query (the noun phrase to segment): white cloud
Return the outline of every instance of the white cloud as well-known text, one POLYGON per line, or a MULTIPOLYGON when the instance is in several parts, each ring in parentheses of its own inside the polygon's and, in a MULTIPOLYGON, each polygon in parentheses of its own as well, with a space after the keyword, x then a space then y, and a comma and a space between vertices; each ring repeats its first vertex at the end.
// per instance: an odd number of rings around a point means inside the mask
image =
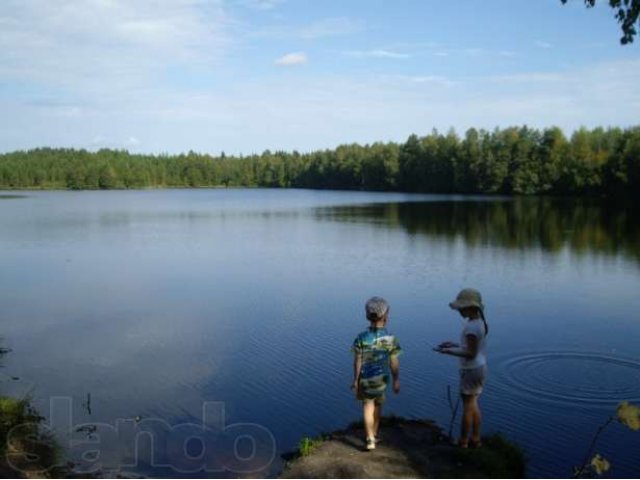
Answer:
POLYGON ((430 49, 437 48, 442 46, 439 42, 427 41, 425 42, 397 42, 392 45, 397 48, 422 49, 430 49))
POLYGON ((283 56, 275 60, 275 65, 282 66, 292 66, 304 64, 308 61, 306 54, 302 52, 297 52, 295 53, 290 53, 283 56))
POLYGON ((346 17, 339 17, 321 20, 304 27, 299 30, 299 33, 302 38, 311 39, 333 36, 354 34, 363 30, 364 26, 362 21, 346 17))
POLYGON ((122 141, 115 141, 111 140, 105 135, 98 134, 93 136, 93 138, 85 145, 82 147, 91 150, 98 150, 104 148, 110 148, 136 150, 142 143, 137 137, 131 136, 122 141))
POLYGON ((271 10, 283 4, 287 0, 238 0, 238 4, 245 7, 255 10, 262 11, 266 11, 271 10))
POLYGON ((440 50, 433 52, 433 55, 439 57, 447 57, 452 54, 457 56, 462 55, 473 57, 487 56, 512 57, 516 56, 515 52, 507 50, 494 51, 481 48, 475 47, 471 48, 451 49, 447 51, 444 50, 440 50))
POLYGON ((535 46, 546 49, 551 48, 553 45, 547 42, 539 40, 535 41, 535 46))
POLYGON ((94 135, 90 142, 85 147, 91 150, 96 150, 104 147, 108 145, 108 142, 106 137, 98 134, 99 135, 94 135))
POLYGON ((569 74, 561 72, 529 72, 524 73, 501 75, 493 75, 489 77, 486 77, 497 83, 508 83, 513 85, 518 84, 536 84, 541 85, 555 83, 559 83, 565 80, 569 74))
POLYGON ((464 52, 465 54, 471 56, 477 56, 486 53, 486 51, 480 48, 468 48, 464 50, 464 52))
MULTIPOLYGON (((109 139, 127 139, 133 131, 142 142, 135 150, 153 152, 182 152, 190 150, 205 152, 249 153, 266 149, 305 150, 330 147, 349 142, 404 141, 410 133, 424 133, 435 127, 443 131, 453 125, 460 133, 471 126, 482 128, 526 124, 539 127, 558 125, 568 131, 580 126, 615 125, 624 126, 636 124, 640 95, 636 87, 640 80, 640 61, 620 61, 595 64, 561 71, 531 72, 514 75, 443 77, 429 73, 411 76, 387 75, 313 75, 301 82, 299 78, 241 79, 224 91, 206 91, 200 92, 151 90, 96 111, 88 111, 79 116, 60 117, 55 120, 41 114, 40 106, 23 104, 11 99, 1 103, 3 114, 0 118, 0 144, 5 151, 42 145, 83 147, 90 143, 97 131, 109 139)), ((122 148, 122 142, 104 140, 105 146, 122 148)))
MULTIPOLYGON (((414 44, 386 43, 378 50, 351 50, 351 55, 399 61, 380 62, 388 71, 387 75, 339 70, 340 61, 323 70, 302 68, 294 75, 252 75, 251 62, 269 62, 270 57, 253 44, 264 41, 246 33, 244 45, 235 40, 236 24, 224 9, 223 0, 135 0, 0 0, 0 151, 39 146, 133 148, 150 152, 209 151, 246 152, 273 149, 307 149, 328 147, 351 141, 402 140, 410 133, 454 126, 459 130, 470 126, 487 127, 524 123, 541 126, 556 124, 568 129, 583 125, 627 125, 636 123, 639 104, 640 62, 634 61, 595 63, 578 68, 483 76, 477 74, 472 61, 493 56, 504 64, 512 52, 474 49, 434 43, 414 44), (447 76, 437 75, 442 64, 432 55, 458 57, 469 67, 447 76), (433 60, 412 64, 411 74, 395 75, 408 57, 433 60), (184 87, 185 76, 197 82, 197 88, 184 87)), ((257 33, 271 36, 269 48, 301 49, 276 59, 275 64, 283 67, 306 64, 313 55, 313 65, 325 67, 323 55, 306 41, 363 32, 365 23, 346 16, 285 28, 279 20, 274 28, 257 33)), ((331 39, 330 52, 340 52, 352 48, 354 38, 331 39)))
POLYGON ((364 30, 364 22, 360 20, 347 17, 335 17, 315 21, 306 25, 298 26, 271 26, 250 32, 249 35, 254 37, 275 38, 293 38, 305 40, 314 40, 327 37, 343 36, 355 34, 364 30))
MULTIPOLYGON (((4 0, 0 20, 0 78, 26 81, 56 89, 66 89, 75 95, 85 93, 95 96, 96 92, 122 90, 146 84, 147 80, 170 66, 183 63, 210 64, 221 58, 229 41, 226 30, 227 20, 219 0, 214 0, 205 4, 197 0, 174 0, 170 2, 156 2, 152 0, 62 0, 54 2, 46 0, 4 0)), ((55 91, 55 97, 59 97, 61 92, 55 91)))
POLYGON ((350 50, 343 53, 350 56, 361 57, 374 57, 378 58, 401 59, 406 59, 411 57, 411 54, 401 53, 387 50, 379 49, 374 50, 363 51, 357 50, 350 50))
POLYGON ((415 76, 407 77, 408 80, 415 83, 421 83, 436 84, 442 86, 448 87, 453 86, 455 82, 445 77, 436 75, 427 75, 425 76, 415 76))

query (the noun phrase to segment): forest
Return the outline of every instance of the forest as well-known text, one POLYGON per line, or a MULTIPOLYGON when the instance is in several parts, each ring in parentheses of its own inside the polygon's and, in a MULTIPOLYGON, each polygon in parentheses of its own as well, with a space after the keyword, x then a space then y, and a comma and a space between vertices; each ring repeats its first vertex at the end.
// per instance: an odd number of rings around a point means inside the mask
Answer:
POLYGON ((241 156, 214 155, 192 152, 176 155, 133 154, 125 150, 102 149, 94 152, 82 149, 43 148, 0 154, 0 189, 114 189, 212 187, 252 187, 346 189, 435 193, 466 193, 524 195, 598 195, 638 197, 640 189, 640 127, 578 129, 568 136, 558 127, 539 129, 522 126, 488 130, 470 128, 461 138, 453 129, 444 134, 435 130, 424 136, 412 135, 403 143, 350 144, 307 153, 277 151, 241 156))

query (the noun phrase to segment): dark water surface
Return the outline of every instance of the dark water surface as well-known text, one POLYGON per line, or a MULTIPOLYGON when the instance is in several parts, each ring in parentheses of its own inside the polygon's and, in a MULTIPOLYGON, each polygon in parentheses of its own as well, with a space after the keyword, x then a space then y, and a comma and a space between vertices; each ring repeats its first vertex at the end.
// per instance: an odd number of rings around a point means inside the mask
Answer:
MULTIPOLYGON (((446 427, 449 415, 445 386, 457 384, 456 360, 432 353, 429 344, 458 337, 462 321, 446 306, 461 287, 474 286, 485 295, 489 324, 489 378, 483 399, 486 432, 500 430, 527 450, 531 476, 571 476, 572 465, 579 464, 597 426, 613 413, 619 400, 640 401, 640 217, 637 210, 593 202, 558 200, 420 196, 397 194, 256 189, 83 192, 25 192, 26 197, 0 199, 0 333, 11 350, 1 371, 2 391, 18 395, 30 393, 37 408, 51 420, 50 403, 71 401, 71 422, 52 421, 58 437, 66 441, 64 424, 129 422, 130 427, 155 418, 172 425, 202 421, 203 402, 208 401, 217 430, 202 432, 157 427, 154 462, 141 453, 138 465, 124 470, 150 475, 180 475, 157 464, 177 461, 184 474, 198 462, 181 461, 176 451, 184 446, 193 459, 202 453, 202 436, 214 446, 205 451, 213 466, 233 469, 212 474, 236 476, 255 466, 263 475, 278 472, 280 458, 269 463, 271 434, 278 454, 294 448, 301 437, 340 428, 359 417, 361 411, 350 392, 352 360, 349 347, 356 334, 366 327, 362 304, 371 295, 383 295, 392 305, 389 329, 398 336, 405 351, 401 359, 402 393, 389 399, 386 411, 409 417, 430 417, 446 427)), ((612 462, 612 476, 640 476, 640 434, 615 423, 603 434, 597 450, 612 462)), ((103 469, 130 461, 131 449, 125 440, 103 432, 99 443, 103 469)), ((97 439, 82 429, 71 436, 86 443, 97 439)), ((83 449, 69 448, 72 457, 83 449)))

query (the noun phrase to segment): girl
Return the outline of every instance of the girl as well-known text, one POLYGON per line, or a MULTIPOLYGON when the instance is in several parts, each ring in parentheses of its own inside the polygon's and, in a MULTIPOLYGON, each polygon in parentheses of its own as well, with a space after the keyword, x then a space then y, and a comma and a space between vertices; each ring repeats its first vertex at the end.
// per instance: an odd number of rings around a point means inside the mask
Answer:
POLYGON ((452 342, 443 342, 435 350, 441 353, 455 356, 460 358, 460 390, 463 403, 463 418, 461 430, 461 437, 457 445, 465 449, 470 445, 477 447, 481 446, 480 428, 481 424, 481 413, 478 403, 478 398, 483 389, 487 373, 486 338, 489 330, 484 315, 484 309, 480 292, 471 288, 460 291, 455 301, 449 304, 452 309, 458 310, 461 316, 467 320, 463 328, 460 344, 452 342))

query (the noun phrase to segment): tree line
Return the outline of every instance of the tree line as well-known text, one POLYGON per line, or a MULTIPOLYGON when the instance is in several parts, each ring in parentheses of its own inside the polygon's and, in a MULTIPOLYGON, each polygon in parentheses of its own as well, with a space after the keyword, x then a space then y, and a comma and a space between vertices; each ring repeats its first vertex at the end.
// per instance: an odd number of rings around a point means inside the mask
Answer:
POLYGON ((103 149, 93 152, 87 150, 43 148, 0 154, 0 189, 114 189, 187 187, 248 186, 291 188, 348 189, 436 193, 467 193, 531 195, 640 195, 640 127, 579 129, 568 138, 557 126, 539 130, 524 126, 488 131, 471 128, 460 138, 453 129, 443 134, 435 130, 425 136, 412 135, 403 143, 350 144, 307 153, 277 151, 245 156, 210 155, 193 152, 177 155, 132 154, 124 150, 103 149))

